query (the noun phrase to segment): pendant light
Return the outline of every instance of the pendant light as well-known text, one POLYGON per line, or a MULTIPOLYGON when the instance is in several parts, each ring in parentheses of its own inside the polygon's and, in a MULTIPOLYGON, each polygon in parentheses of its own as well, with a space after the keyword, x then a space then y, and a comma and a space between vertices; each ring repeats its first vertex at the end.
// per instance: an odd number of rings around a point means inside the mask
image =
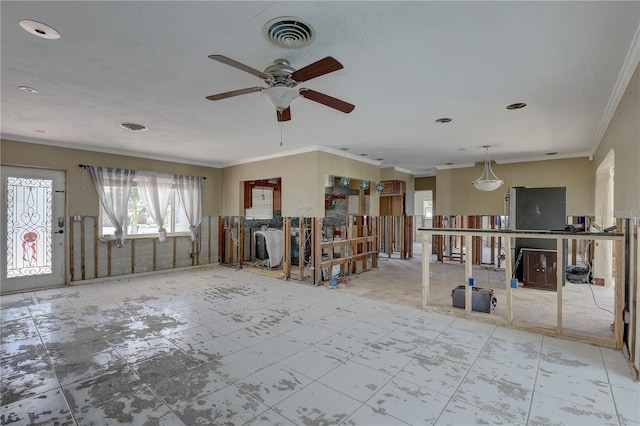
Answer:
MULTIPOLYGON (((340 187, 347 188, 350 186, 351 179, 347 177, 344 176, 340 178, 339 185, 340 187)), ((346 175, 347 169, 347 151, 350 149, 345 147, 341 149, 344 151, 344 171, 346 175)))
MULTIPOLYGON (((366 180, 366 163, 367 162, 363 161, 363 172, 364 178, 360 182, 359 187, 364 190, 365 190, 369 189, 370 185, 370 181, 366 180)), ((363 159, 369 154, 363 153, 359 154, 363 157, 363 159)))
POLYGON ((492 191, 498 188, 503 185, 504 181, 496 176, 491 167, 491 162, 489 158, 489 145, 483 145, 483 148, 485 148, 487 153, 486 158, 484 165, 484 170, 482 174, 479 178, 472 182, 472 185, 477 189, 483 191, 492 191))

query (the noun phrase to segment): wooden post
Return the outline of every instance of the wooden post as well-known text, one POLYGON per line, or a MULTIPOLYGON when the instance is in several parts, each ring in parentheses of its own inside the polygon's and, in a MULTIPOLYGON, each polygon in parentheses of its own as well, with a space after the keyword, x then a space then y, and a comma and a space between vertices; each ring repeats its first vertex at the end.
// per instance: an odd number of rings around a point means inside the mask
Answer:
MULTIPOLYGON (((299 279, 304 281, 304 266, 305 258, 306 236, 306 231, 305 222, 303 217, 299 217, 299 244, 298 248, 299 268, 299 279)), ((312 262, 313 258, 310 258, 309 261, 312 262)), ((313 244, 311 247, 313 254, 313 244)))
POLYGON ((69 269, 70 275, 70 281, 75 281, 75 267, 74 262, 75 264, 74 253, 74 225, 73 216, 71 216, 69 222, 69 227, 68 225, 69 233, 69 242, 70 246, 69 253, 69 259, 70 265, 69 269))
POLYGON ((395 216, 388 216, 387 229, 388 236, 387 241, 387 254, 390 259, 392 257, 394 237, 395 231, 395 216))
MULTIPOLYGON (((623 346, 623 333, 624 329, 623 325, 624 305, 624 289, 625 265, 623 251, 623 240, 618 240, 613 242, 613 251, 615 270, 614 281, 616 284, 615 288, 614 331, 617 349, 621 349, 623 346)), ((617 219, 616 222, 617 229, 621 232, 626 232, 626 227, 622 219, 617 219)), ((632 254, 633 252, 630 246, 629 250, 632 254)))
MULTIPOLYGON (((494 265, 496 256, 495 249, 495 237, 491 235, 490 240, 490 254, 491 258, 490 265, 494 265)), ((495 229, 495 216, 489 216, 490 222, 490 229, 495 229)))
POLYGON ((98 253, 99 241, 98 237, 99 233, 98 222, 98 217, 93 217, 94 231, 93 238, 94 236, 94 278, 98 278, 98 253))
POLYGON ((372 259, 372 267, 377 269, 378 263, 378 252, 379 254, 378 247, 379 242, 378 225, 378 218, 374 218, 371 222, 372 229, 371 230, 371 235, 375 236, 376 238, 371 249, 374 253, 372 259))
POLYGON ((234 246, 233 239, 234 217, 230 215, 228 225, 228 232, 226 236, 226 241, 225 243, 229 246, 227 251, 228 255, 228 259, 227 263, 232 264, 236 255, 236 249, 234 246))
POLYGON ((563 300, 562 300, 564 277, 564 273, 563 269, 560 265, 562 264, 562 256, 564 243, 564 239, 556 239, 556 256, 558 263, 558 267, 556 269, 557 293, 557 333, 562 335, 562 308, 563 300))
POLYGON ((152 268, 153 266, 153 271, 156 271, 157 269, 157 247, 158 241, 157 239, 153 239, 153 258, 152 262, 153 262, 152 268))
POLYGON ((177 263, 176 262, 177 260, 176 255, 177 243, 175 235, 172 239, 173 239, 173 259, 172 265, 173 263, 173 268, 176 268, 177 263))
POLYGON ((429 266, 430 253, 429 234, 423 232, 422 239, 423 239, 422 244, 422 304, 424 310, 429 304, 430 300, 429 296, 430 288, 429 289, 430 281, 429 282, 430 264, 429 266))
POLYGON ((513 272, 512 269, 511 243, 511 239, 507 237, 505 240, 505 270, 506 292, 507 316, 507 321, 510 326, 513 321, 513 304, 511 282, 513 272))
POLYGON ((212 241, 211 234, 211 221, 212 217, 210 216, 209 215, 207 220, 208 226, 208 237, 207 241, 208 247, 208 261, 209 265, 212 261, 211 246, 211 239, 212 241))
POLYGON ((291 259, 291 218, 285 217, 283 220, 283 247, 284 251, 283 266, 283 271, 285 280, 290 278, 291 259))
MULTIPOLYGON (((464 262, 465 266, 465 312, 468 316, 472 311, 472 296, 473 288, 469 284, 469 278, 473 278, 473 245, 472 238, 469 236, 464 238, 466 245, 466 254, 464 262)), ((462 252, 462 246, 461 249, 462 252)))
POLYGON ((314 285, 321 285, 323 276, 320 264, 322 260, 322 250, 320 244, 322 241, 322 230, 323 218, 313 218, 314 242, 314 250, 313 254, 314 258, 314 285))
POLYGON ((135 244, 136 240, 135 239, 131 239, 131 260, 130 258, 131 266, 131 273, 133 274, 135 271, 135 244))
POLYGON ((238 267, 241 268, 243 267, 244 253, 244 232, 243 217, 239 215, 238 220, 238 231, 237 235, 238 243, 238 267))
POLYGON ((112 244, 114 240, 109 239, 107 245, 107 277, 111 277, 112 263, 112 244))
POLYGON ((82 280, 86 280, 85 261, 85 217, 83 216, 82 215, 80 224, 81 230, 80 239, 81 237, 80 251, 82 252, 80 253, 81 259, 81 278, 82 280))
POLYGON ((224 223, 224 219, 221 215, 218 220, 218 261, 221 265, 225 263, 225 248, 224 223))

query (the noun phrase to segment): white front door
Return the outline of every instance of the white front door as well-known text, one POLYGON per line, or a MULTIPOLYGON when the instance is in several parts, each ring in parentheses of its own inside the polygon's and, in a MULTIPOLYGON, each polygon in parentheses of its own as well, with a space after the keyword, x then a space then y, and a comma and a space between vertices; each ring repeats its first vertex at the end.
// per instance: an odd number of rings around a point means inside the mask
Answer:
POLYGON ((64 252, 65 230, 65 175, 62 171, 9 167, 2 166, 2 246, 5 259, 2 263, 0 293, 16 292, 60 285, 65 284, 65 256, 64 252))

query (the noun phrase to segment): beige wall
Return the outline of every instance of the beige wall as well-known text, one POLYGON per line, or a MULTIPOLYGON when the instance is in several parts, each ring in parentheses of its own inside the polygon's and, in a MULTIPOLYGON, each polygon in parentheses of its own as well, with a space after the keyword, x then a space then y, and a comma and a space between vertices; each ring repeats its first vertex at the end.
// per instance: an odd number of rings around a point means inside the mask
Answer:
POLYGON ((202 214, 206 216, 218 214, 221 208, 221 174, 220 169, 198 166, 119 155, 44 145, 2 140, 0 144, 0 161, 2 165, 52 169, 66 171, 68 215, 97 216, 99 212, 99 201, 88 170, 81 169, 78 164, 97 165, 107 167, 116 167, 206 177, 203 190, 203 209, 202 214))
MULTIPOLYGON (((282 209, 281 213, 283 217, 324 217, 324 176, 329 175, 341 177, 345 176, 354 179, 366 179, 376 183, 379 178, 379 170, 376 166, 342 156, 320 151, 304 153, 227 167, 222 172, 223 188, 222 192, 223 216, 237 216, 243 214, 243 182, 249 180, 265 179, 278 177, 282 179, 282 209)), ((378 194, 372 191, 371 204, 371 214, 377 215, 379 211, 378 194)))
POLYGON ((596 151, 594 158, 595 165, 600 165, 609 151, 613 149, 615 158, 614 195, 614 210, 611 216, 621 218, 635 218, 640 217, 640 64, 636 69, 599 146, 596 151))
POLYGON ((318 152, 310 152, 301 154, 248 163, 224 168, 222 172, 223 188, 222 192, 223 216, 239 216, 244 214, 243 205, 243 181, 273 178, 281 178, 282 188, 282 217, 318 217, 319 212, 324 213, 324 199, 319 196, 318 187, 324 185, 324 181, 319 182, 317 170, 318 152))
POLYGON ((483 170, 483 163, 478 163, 475 167, 467 168, 438 170, 436 180, 436 191, 439 195, 435 210, 437 215, 499 215, 504 213, 504 198, 510 187, 520 186, 539 187, 567 187, 567 215, 594 215, 594 185, 595 167, 594 162, 586 158, 574 158, 507 164, 492 164, 493 170, 497 176, 505 181, 504 185, 495 191, 487 192, 476 190, 470 183, 481 175, 483 170))

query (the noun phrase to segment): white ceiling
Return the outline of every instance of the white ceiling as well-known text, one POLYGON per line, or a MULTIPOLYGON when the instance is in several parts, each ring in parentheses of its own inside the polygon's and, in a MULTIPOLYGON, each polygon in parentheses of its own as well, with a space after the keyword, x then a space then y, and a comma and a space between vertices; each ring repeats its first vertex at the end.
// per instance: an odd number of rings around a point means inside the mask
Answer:
POLYGON ((383 158, 382 166, 394 166, 419 176, 434 175, 436 166, 471 163, 485 159, 484 145, 489 145, 492 159, 506 161, 545 159, 545 153, 558 152, 557 158, 593 154, 639 58, 640 2, 414 2, 247 2, 79 1, 59 2, 1 1, 1 130, 3 138, 121 153, 219 167, 252 159, 321 147, 333 149, 349 148, 349 154, 367 153, 369 159, 383 158), (204 96, 264 84, 259 78, 208 58, 212 54, 222 54, 261 71, 276 58, 286 58, 298 69, 326 56, 334 56, 346 68, 303 83, 307 87, 357 105, 349 115, 300 97, 292 102, 292 120, 283 124, 282 133, 275 112, 257 92, 214 102, 204 96), (284 49, 271 45, 261 32, 265 23, 279 16, 296 16, 311 24, 316 32, 315 42, 303 49, 284 49), (18 23, 22 19, 36 20, 57 29, 62 38, 46 41, 22 30, 18 23), (141 123, 150 129, 145 132, 132 132, 118 127, 121 122, 141 123), (513 102, 527 102, 527 108, 508 112, 505 107, 513 102), (38 95, 18 90, 20 85, 37 88, 38 95), (450 124, 435 123, 439 117, 452 117, 450 124))

